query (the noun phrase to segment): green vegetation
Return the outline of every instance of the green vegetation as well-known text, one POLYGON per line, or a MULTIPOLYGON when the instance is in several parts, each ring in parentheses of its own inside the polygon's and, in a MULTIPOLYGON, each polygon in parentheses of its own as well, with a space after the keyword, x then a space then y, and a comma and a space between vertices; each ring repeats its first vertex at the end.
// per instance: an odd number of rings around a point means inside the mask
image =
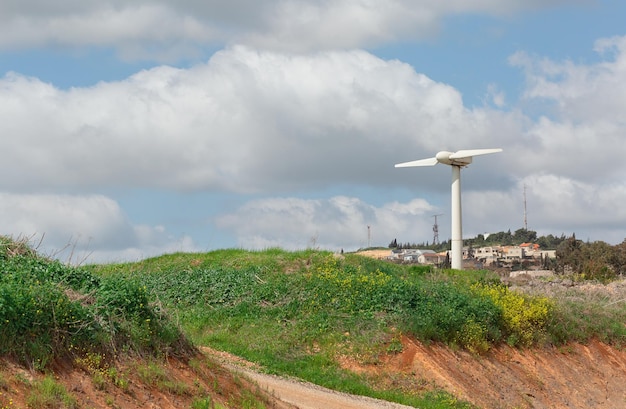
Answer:
MULTIPOLYGON (((501 313, 501 322, 507 335, 506 342, 512 345, 530 346, 543 339, 544 331, 547 327, 548 321, 553 315, 554 305, 550 300, 544 297, 532 297, 522 294, 510 291, 507 287, 500 285, 488 285, 488 286, 478 284, 473 286, 473 288, 477 295, 489 298, 501 313)), ((474 324, 480 326, 480 323, 474 324)))
POLYGON ((27 400, 27 404, 29 408, 38 409, 73 409, 78 407, 76 401, 66 390, 64 386, 56 382, 52 376, 46 376, 41 380, 34 383, 33 388, 27 400))
POLYGON ((556 250, 557 260, 557 272, 563 274, 568 274, 573 275, 575 279, 582 280, 598 280, 606 282, 626 273, 626 240, 619 245, 613 246, 601 241, 589 242, 585 242, 576 239, 575 235, 574 235, 560 243, 556 250))
POLYGON ((351 254, 339 258, 328 252, 312 251, 290 252, 272 249, 265 251, 222 250, 204 254, 173 254, 131 264, 91 267, 102 277, 140 277, 150 292, 178 318, 185 331, 195 342, 226 350, 260 364, 272 372, 292 375, 338 390, 377 397, 420 407, 432 407, 450 399, 443 394, 422 395, 392 388, 385 390, 376 387, 378 380, 344 370, 338 366, 336 357, 342 355, 354 357, 362 364, 377 363, 383 354, 401 351, 400 335, 405 334, 426 342, 441 342, 478 353, 486 352, 492 345, 503 342, 522 347, 552 340, 549 323, 554 321, 556 307, 546 298, 519 294, 511 291, 490 271, 436 271, 429 267, 396 265, 351 254))
MULTIPOLYGON (((310 250, 295 252, 272 249, 264 251, 222 250, 201 254, 173 254, 128 264, 69 267, 37 256, 29 247, 3 238, 0 245, 0 354, 9 355, 34 368, 47 368, 54 359, 67 356, 91 373, 104 389, 109 382, 123 388, 127 378, 107 365, 111 358, 125 353, 148 357, 186 353, 193 349, 186 337, 198 344, 225 350, 257 363, 273 373, 288 374, 341 391, 371 396, 424 408, 470 408, 442 391, 428 391, 419 380, 386 383, 376 375, 360 375, 340 367, 336 358, 343 355, 361 364, 377 364, 385 354, 401 353, 403 335, 428 343, 439 342, 481 354, 500 342, 521 348, 544 343, 561 344, 571 340, 584 341, 596 336, 609 343, 626 344, 625 312, 622 304, 608 305, 601 301, 584 303, 579 296, 551 298, 515 292, 503 285, 494 273, 487 271, 434 270, 430 267, 393 264, 349 254, 339 257, 328 252, 310 250)), ((188 386, 168 382, 162 367, 148 363, 136 369, 146 383, 180 395, 191 394, 188 386)), ((214 402, 204 394, 194 401, 194 407, 210 407, 214 402)), ((249 407, 258 405, 252 398, 249 407)))
POLYGON ((122 353, 142 355, 170 354, 184 355, 191 347, 177 327, 168 320, 163 310, 150 303, 146 289, 138 280, 124 279, 115 276, 107 277, 97 277, 84 269, 74 268, 38 256, 24 243, 0 237, 0 346, 0 355, 13 357, 23 364, 39 369, 46 369, 54 359, 81 356, 94 352, 115 356, 122 353))
POLYGON ((147 363, 140 365, 137 369, 138 374, 144 383, 156 387, 158 390, 177 395, 191 395, 190 386, 183 383, 171 380, 171 377, 165 368, 158 362, 148 361, 147 363))
MULTIPOLYGON (((567 239, 564 234, 558 237, 551 234, 538 237, 536 231, 520 228, 514 232, 508 231, 503 231, 486 235, 479 234, 474 238, 464 239, 464 244, 470 247, 497 246, 502 246, 521 245, 519 244, 530 242, 539 244, 542 249, 556 249, 558 245, 567 239)), ((421 243, 400 243, 395 239, 387 246, 390 248, 413 248, 430 249, 438 252, 445 251, 450 249, 450 244, 447 240, 437 244, 421 243)))

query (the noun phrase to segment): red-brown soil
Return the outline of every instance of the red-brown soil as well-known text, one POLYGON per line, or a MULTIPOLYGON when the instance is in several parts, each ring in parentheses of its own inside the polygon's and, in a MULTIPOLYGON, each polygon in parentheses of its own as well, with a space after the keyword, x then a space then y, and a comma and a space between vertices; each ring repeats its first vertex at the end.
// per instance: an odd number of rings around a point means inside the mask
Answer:
MULTIPOLYGON (((259 389, 257 385, 246 377, 233 373, 214 360, 202 354, 198 356, 193 366, 175 359, 147 362, 136 359, 127 359, 115 365, 116 371, 126 382, 119 386, 110 378, 98 381, 93 371, 72 366, 68 363, 56 365, 53 375, 58 384, 62 384, 68 393, 76 399, 76 408, 105 408, 142 409, 149 408, 170 409, 191 408, 193 402, 210 397, 210 402, 229 408, 241 407, 246 400, 261 402, 268 408, 293 409, 294 407, 259 389), (150 381, 145 374, 153 371, 151 378, 158 378, 157 373, 164 373, 164 379, 150 381), (153 369, 145 369, 150 365, 153 369), (157 364, 159 369, 154 369, 157 364), (144 375, 140 375, 143 369, 144 375)), ((3 359, 0 363, 0 408, 29 408, 29 397, 33 392, 33 385, 47 375, 40 372, 26 369, 3 359)), ((58 401, 51 406, 46 404, 46 408, 66 408, 58 401)))
POLYGON ((594 408, 615 409, 626 408, 626 351, 616 349, 596 341, 588 345, 572 344, 563 347, 522 350, 504 346, 497 347, 484 355, 477 356, 465 351, 456 351, 441 345, 427 346, 404 337, 402 341, 403 349, 401 353, 383 358, 381 364, 365 366, 346 360, 344 366, 353 370, 396 377, 400 374, 412 378, 415 385, 420 383, 444 389, 460 399, 467 400, 482 408, 594 408))
MULTIPOLYGON (((469 401, 481 408, 582 408, 618 409, 626 408, 626 352, 595 341, 588 345, 572 344, 565 347, 521 350, 502 345, 481 356, 439 345, 425 345, 402 337, 403 352, 383 356, 374 364, 362 364, 346 357, 339 357, 342 366, 357 372, 364 372, 390 384, 401 382, 418 389, 440 388, 449 392, 458 398, 469 401)), ((220 353, 220 364, 214 357, 204 357, 193 367, 176 360, 168 360, 162 364, 169 381, 187 386, 183 391, 174 392, 161 385, 146 382, 137 374, 141 361, 128 361, 117 365, 118 371, 126 377, 129 386, 122 388, 110 382, 97 385, 92 374, 82 369, 59 368, 53 375, 77 401, 80 408, 189 408, 194 399, 207 396, 229 408, 238 408, 236 403, 246 390, 259 397, 268 408, 331 408, 398 407, 333 393, 308 384, 261 375, 256 377, 251 366, 241 366, 241 361, 220 353)), ((28 396, 36 379, 44 377, 41 373, 24 369, 4 360, 0 367, 0 408, 26 408, 28 396)))

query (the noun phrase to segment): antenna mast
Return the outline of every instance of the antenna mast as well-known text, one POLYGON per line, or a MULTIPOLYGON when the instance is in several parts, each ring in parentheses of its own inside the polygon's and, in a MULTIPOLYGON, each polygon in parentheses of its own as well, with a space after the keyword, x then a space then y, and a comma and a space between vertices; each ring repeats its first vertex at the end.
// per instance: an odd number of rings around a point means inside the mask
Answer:
POLYGON ((433 227, 433 245, 438 245, 439 243, 439 239, 438 226, 437 217, 443 215, 441 214, 431 216, 435 219, 433 227))
POLYGON ((527 230, 528 230, 527 225, 527 210, 526 191, 526 184, 524 184, 523 189, 524 207, 524 229, 527 230))

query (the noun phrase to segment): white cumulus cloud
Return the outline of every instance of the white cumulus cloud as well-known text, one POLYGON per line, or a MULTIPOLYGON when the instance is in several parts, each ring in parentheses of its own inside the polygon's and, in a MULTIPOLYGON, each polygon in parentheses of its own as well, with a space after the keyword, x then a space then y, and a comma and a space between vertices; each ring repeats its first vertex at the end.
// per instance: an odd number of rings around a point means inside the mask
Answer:
POLYGON ((414 71, 409 65, 396 61, 385 61, 363 51, 327 52, 306 56, 255 51, 241 46, 218 52, 208 63, 188 69, 180 69, 164 66, 140 72, 123 81, 98 84, 94 86, 62 90, 36 79, 10 73, 0 80, 0 106, 5 118, 0 125, 0 170, 16 176, 0 180, 0 189, 95 189, 112 186, 147 187, 186 190, 218 189, 242 192, 266 192, 328 185, 339 181, 369 184, 386 184, 403 175, 393 171, 393 163, 454 146, 491 145, 500 138, 487 111, 466 109, 457 90, 414 71))
POLYGON ((401 239, 415 236, 415 231, 430 231, 431 213, 437 209, 423 199, 416 199, 406 203, 392 202, 376 207, 357 198, 344 196, 335 196, 327 199, 271 198, 254 200, 217 220, 218 227, 234 231, 238 237, 240 246, 246 248, 260 249, 277 246, 288 249, 299 249, 310 247, 334 250, 353 250, 371 245, 386 245, 396 238, 401 239))
POLYGON ((173 237, 161 226, 134 225, 126 216, 116 201, 101 195, 91 195, 85 196, 46 194, 20 194, 0 193, 0 234, 19 239, 29 239, 32 245, 43 254, 51 256, 70 263, 135 260, 168 252, 185 250, 190 251, 195 249, 193 242, 189 237, 173 237))

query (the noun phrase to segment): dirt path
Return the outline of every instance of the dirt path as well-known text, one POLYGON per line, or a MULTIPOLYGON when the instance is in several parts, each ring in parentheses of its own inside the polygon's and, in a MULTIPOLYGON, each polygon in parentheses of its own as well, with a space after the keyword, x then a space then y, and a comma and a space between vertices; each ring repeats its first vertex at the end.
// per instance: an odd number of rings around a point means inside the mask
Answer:
POLYGON ((337 392, 309 383, 286 379, 274 376, 263 374, 247 369, 243 370, 240 368, 235 369, 242 372, 248 377, 260 385, 260 387, 279 399, 300 409, 380 409, 384 408, 395 409, 400 409, 411 408, 408 406, 402 405, 366 397, 337 392))
POLYGON ((204 352, 218 359, 222 365, 231 370, 242 374, 258 384, 261 389, 268 392, 282 401, 299 409, 405 409, 411 407, 372 398, 339 392, 306 382, 260 373, 253 364, 233 355, 206 347, 201 347, 204 352))

